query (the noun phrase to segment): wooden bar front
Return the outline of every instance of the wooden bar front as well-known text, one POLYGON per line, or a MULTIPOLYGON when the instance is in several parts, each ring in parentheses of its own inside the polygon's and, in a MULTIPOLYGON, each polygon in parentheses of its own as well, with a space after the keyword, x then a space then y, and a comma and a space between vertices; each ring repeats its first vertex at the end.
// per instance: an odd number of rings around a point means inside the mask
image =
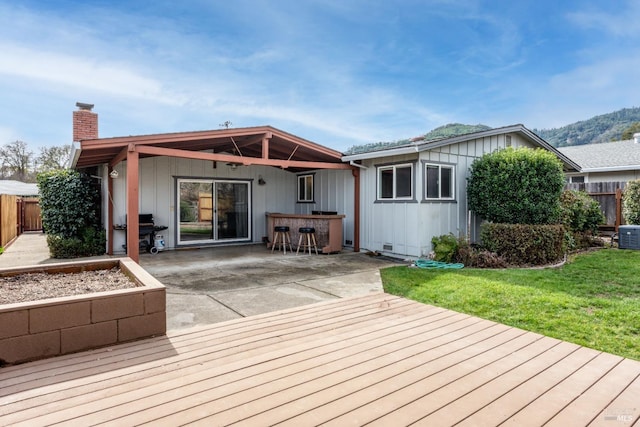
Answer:
POLYGON ((296 214, 267 213, 267 225, 269 237, 269 242, 273 242, 274 226, 288 226, 290 229, 291 240, 294 248, 297 248, 299 237, 298 229, 301 227, 314 227, 319 252, 328 253, 342 252, 343 234, 343 230, 342 221, 345 215, 318 215, 296 214))

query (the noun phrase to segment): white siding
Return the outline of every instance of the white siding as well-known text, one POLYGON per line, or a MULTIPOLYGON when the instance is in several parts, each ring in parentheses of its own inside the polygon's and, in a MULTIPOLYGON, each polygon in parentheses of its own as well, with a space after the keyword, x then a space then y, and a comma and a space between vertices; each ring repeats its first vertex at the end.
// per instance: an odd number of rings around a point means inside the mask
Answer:
MULTIPOLYGON (((466 181, 471 164, 477 158, 483 155, 506 147, 505 134, 463 142, 410 155, 394 156, 367 160, 362 163, 368 168, 362 171, 361 202, 361 250, 377 251, 397 256, 419 257, 427 255, 432 249, 431 241, 433 237, 451 233, 456 236, 470 233, 473 240, 478 238, 479 219, 471 218, 471 230, 468 226, 469 216, 466 195, 466 181), (376 202, 377 190, 377 165, 403 162, 414 162, 415 202, 376 202), (424 161, 455 165, 456 171, 456 197, 455 201, 424 201, 424 161)), ((511 144, 513 147, 532 146, 517 134, 512 134, 511 144)))
MULTIPOLYGON (((353 184, 354 180, 350 171, 336 171, 324 170, 315 172, 316 204, 296 204, 297 174, 277 168, 264 166, 240 166, 233 170, 223 162, 217 162, 215 169, 211 161, 185 159, 165 157, 152 157, 140 159, 139 180, 139 213, 153 213, 156 224, 169 226, 167 230, 161 232, 169 249, 176 248, 176 178, 204 178, 239 179, 251 181, 252 205, 252 242, 261 242, 263 237, 267 235, 265 213, 270 212, 293 213, 309 213, 313 210, 334 210, 347 215, 344 222, 344 235, 347 240, 353 240, 353 209, 354 199, 353 184), (257 185, 260 177, 265 181, 265 185, 257 185)), ((113 196, 114 213, 113 224, 126 224, 126 161, 116 166, 119 177, 113 180, 113 196)), ((124 253, 125 233, 121 231, 114 231, 114 253, 124 253)), ((108 198, 104 198, 105 225, 108 198)), ((106 185, 103 185, 104 194, 107 194, 106 185)))
MULTIPOLYGON (((318 170, 304 173, 304 174, 314 174, 314 203, 296 203, 294 213, 303 214, 310 214, 314 211, 336 211, 337 213, 347 215, 343 221, 343 245, 349 247, 353 247, 354 231, 354 180, 351 170, 318 170), (348 241, 352 242, 349 244, 345 243, 348 241)), ((293 192, 295 197, 297 188, 293 192)))

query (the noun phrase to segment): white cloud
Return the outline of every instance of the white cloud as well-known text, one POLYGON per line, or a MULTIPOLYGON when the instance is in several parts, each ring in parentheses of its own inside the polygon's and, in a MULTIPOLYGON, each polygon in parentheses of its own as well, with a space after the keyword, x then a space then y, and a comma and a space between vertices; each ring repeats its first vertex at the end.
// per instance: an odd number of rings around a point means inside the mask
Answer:
POLYGON ((10 75, 15 77, 31 79, 53 85, 61 85, 93 91, 107 92, 113 95, 126 97, 152 99, 159 102, 172 104, 184 102, 178 98, 168 97, 163 91, 161 83, 154 79, 146 77, 131 69, 125 64, 101 62, 92 58, 75 56, 39 51, 33 48, 23 47, 2 43, 0 47, 3 59, 0 63, 0 73, 10 75))
POLYGON ((625 2, 621 1, 608 3, 610 5, 615 5, 615 13, 609 13, 598 10, 592 7, 587 10, 582 10, 569 13, 567 18, 574 24, 585 29, 608 33, 618 37, 636 37, 640 36, 640 25, 638 25, 638 19, 640 19, 640 4, 635 0, 629 0, 625 2))

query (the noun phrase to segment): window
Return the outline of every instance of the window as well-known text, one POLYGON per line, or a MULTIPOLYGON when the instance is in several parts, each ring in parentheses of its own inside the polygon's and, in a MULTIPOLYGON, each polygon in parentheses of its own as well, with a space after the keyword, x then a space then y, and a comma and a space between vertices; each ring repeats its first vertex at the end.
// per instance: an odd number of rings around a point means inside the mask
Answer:
POLYGON ((570 177, 570 183, 585 183, 585 176, 583 175, 575 175, 570 177))
POLYGON ((455 170, 453 165, 425 164, 425 199, 430 200, 455 200, 455 170))
POLYGON ((405 200, 413 198, 413 165, 409 164, 396 165, 384 166, 378 168, 378 199, 385 200, 405 200))
POLYGON ((312 173, 308 175, 298 175, 298 195, 297 202, 314 202, 314 177, 312 173))

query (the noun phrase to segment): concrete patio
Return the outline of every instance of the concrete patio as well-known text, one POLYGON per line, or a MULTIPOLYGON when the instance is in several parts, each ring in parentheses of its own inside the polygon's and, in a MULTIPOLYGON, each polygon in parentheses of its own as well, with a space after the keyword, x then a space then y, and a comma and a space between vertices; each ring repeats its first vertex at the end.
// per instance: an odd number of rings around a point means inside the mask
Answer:
MULTIPOLYGON (((139 264, 167 287, 167 330, 174 330, 200 325, 204 325, 340 298, 362 295, 383 290, 378 269, 399 264, 393 260, 367 256, 362 253, 345 252, 332 255, 315 255, 271 252, 263 245, 242 245, 161 252, 155 255, 143 253, 139 264)), ((61 261, 50 258, 45 235, 41 233, 24 233, 0 257, 0 267, 54 263, 61 261)))

